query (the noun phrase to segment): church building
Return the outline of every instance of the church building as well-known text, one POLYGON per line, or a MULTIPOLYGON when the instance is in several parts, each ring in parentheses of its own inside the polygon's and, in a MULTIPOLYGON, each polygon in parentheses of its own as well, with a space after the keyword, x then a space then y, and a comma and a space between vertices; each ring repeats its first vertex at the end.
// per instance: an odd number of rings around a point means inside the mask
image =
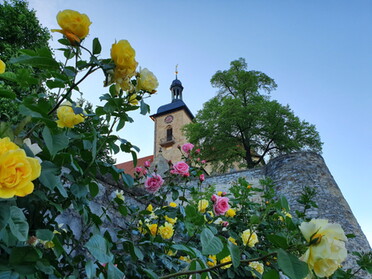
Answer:
MULTIPOLYGON (((176 73, 176 77, 173 81, 170 87, 171 95, 171 102, 159 107, 156 113, 149 117, 154 121, 154 151, 153 155, 148 156, 138 159, 137 165, 142 167, 145 161, 156 161, 161 157, 168 161, 177 162, 181 160, 181 153, 178 147, 188 142, 182 131, 182 127, 191 122, 195 118, 183 100, 183 87, 181 82, 177 77, 177 71, 176 73)), ((126 170, 125 172, 132 175, 135 167, 132 161, 127 162, 115 165, 117 168, 126 170)))

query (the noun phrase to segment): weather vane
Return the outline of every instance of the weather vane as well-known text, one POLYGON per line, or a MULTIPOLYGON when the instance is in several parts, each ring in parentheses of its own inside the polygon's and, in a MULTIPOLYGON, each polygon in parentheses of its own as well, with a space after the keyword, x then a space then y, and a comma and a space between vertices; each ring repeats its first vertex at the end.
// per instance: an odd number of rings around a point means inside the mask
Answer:
POLYGON ((175 69, 176 78, 177 80, 178 70, 178 64, 176 64, 175 69))

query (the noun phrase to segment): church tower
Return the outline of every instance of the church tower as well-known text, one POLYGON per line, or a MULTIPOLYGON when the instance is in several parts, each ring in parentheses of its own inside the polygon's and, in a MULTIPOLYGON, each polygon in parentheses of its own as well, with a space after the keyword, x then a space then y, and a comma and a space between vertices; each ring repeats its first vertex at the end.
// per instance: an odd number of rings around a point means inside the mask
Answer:
POLYGON ((182 127, 192 121, 194 117, 190 110, 184 102, 182 97, 183 91, 183 87, 181 82, 177 77, 177 71, 176 73, 176 77, 173 81, 170 87, 171 95, 171 102, 158 108, 157 113, 150 116, 155 125, 154 134, 154 160, 161 154, 166 160, 170 160, 175 163, 181 160, 181 154, 177 147, 182 145, 188 141, 182 131, 182 127))

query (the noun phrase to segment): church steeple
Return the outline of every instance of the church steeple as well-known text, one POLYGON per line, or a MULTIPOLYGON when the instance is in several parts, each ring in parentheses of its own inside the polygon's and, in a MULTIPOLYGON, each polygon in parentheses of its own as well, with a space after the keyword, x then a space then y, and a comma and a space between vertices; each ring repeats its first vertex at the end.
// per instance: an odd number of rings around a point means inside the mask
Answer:
POLYGON ((171 160, 173 162, 177 162, 181 160, 181 154, 176 146, 181 146, 187 142, 186 136, 183 133, 182 127, 192 121, 194 117, 189 109, 182 99, 182 95, 183 87, 181 82, 177 76, 178 73, 176 65, 175 79, 171 84, 170 88, 171 92, 171 102, 167 104, 163 105, 158 108, 157 113, 150 116, 155 125, 154 136, 154 159, 161 155, 167 160, 171 160))
POLYGON ((182 95, 183 87, 181 81, 177 79, 178 72, 177 67, 178 69, 178 65, 176 65, 176 69, 175 73, 176 77, 174 81, 172 83, 170 87, 171 92, 172 102, 175 102, 179 100, 182 100, 182 95))

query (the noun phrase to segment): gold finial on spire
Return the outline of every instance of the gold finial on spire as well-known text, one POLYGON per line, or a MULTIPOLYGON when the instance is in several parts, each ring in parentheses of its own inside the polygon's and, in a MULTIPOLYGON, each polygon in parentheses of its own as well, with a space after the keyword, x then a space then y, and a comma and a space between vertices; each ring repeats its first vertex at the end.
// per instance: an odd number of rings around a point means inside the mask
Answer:
POLYGON ((176 78, 177 80, 178 70, 178 64, 176 64, 175 69, 176 78))

